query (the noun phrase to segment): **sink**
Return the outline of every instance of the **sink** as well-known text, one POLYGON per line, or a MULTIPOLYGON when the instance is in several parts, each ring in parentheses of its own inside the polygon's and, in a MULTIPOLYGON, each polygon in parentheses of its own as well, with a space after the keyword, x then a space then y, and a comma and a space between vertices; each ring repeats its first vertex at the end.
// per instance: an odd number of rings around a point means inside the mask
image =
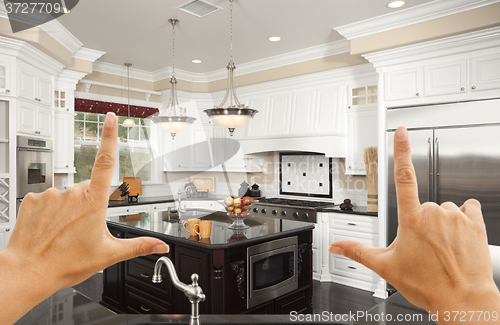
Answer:
POLYGON ((197 208, 187 208, 185 212, 179 211, 180 220, 181 219, 186 220, 192 218, 201 218, 217 212, 217 211, 207 209, 197 208))

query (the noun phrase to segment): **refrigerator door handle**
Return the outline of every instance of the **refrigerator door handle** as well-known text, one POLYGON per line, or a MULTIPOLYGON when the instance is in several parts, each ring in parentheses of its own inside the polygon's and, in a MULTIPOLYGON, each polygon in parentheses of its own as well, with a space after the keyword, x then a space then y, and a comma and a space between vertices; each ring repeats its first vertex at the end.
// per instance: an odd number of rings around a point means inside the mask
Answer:
POLYGON ((440 204, 438 194, 438 189, 439 175, 440 177, 439 170, 439 138, 437 137, 435 138, 434 147, 434 176, 435 174, 433 185, 434 183, 434 201, 438 204, 440 204))
POLYGON ((428 192, 427 190, 428 197, 426 201, 431 202, 432 198, 432 194, 433 174, 433 170, 432 151, 432 140, 429 136, 428 141, 428 171, 429 175, 428 184, 428 192))

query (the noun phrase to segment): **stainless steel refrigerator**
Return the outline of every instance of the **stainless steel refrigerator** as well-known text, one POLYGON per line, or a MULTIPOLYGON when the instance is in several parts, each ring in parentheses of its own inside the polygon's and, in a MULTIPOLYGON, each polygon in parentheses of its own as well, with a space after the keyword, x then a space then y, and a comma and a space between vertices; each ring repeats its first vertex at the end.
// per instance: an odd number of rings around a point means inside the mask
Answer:
MULTIPOLYGON (((387 114, 389 120, 398 120, 391 125, 402 124, 413 125, 408 129, 412 152, 412 158, 417 177, 419 195, 421 203, 431 201, 439 204, 450 201, 460 206, 469 198, 480 200, 490 245, 500 245, 500 121, 496 115, 496 109, 500 110, 500 99, 484 101, 436 105, 419 108, 404 108, 405 111, 389 110, 387 114), (491 111, 496 116, 477 116, 474 114, 486 114, 491 111), (418 123, 412 122, 410 118, 423 120, 418 123), (473 121, 473 124, 460 124, 465 121, 473 121), (446 125, 445 121, 454 121, 452 125, 446 125), (390 115, 399 115, 395 119, 390 115), (463 116, 452 116, 459 113, 463 116)), ((397 206, 394 177, 393 142, 395 128, 387 130, 388 174, 388 233, 387 243, 390 244, 396 236, 398 223, 397 206)))

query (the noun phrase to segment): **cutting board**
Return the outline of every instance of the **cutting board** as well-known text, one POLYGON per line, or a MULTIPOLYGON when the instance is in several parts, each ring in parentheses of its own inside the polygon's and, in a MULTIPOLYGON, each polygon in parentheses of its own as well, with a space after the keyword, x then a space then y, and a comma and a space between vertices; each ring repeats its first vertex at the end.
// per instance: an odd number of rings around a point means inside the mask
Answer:
POLYGON ((130 185, 129 196, 133 196, 142 195, 142 178, 140 177, 123 177, 123 179, 122 181, 130 185))

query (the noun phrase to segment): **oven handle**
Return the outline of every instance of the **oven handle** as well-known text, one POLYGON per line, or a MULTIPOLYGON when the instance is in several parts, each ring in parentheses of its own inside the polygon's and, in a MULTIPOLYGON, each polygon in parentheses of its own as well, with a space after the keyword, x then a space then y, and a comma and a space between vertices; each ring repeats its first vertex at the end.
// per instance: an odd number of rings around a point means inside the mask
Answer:
POLYGON ((50 153, 54 151, 50 149, 39 149, 23 148, 19 148, 18 146, 17 150, 20 151, 24 151, 41 152, 46 152, 50 153))

